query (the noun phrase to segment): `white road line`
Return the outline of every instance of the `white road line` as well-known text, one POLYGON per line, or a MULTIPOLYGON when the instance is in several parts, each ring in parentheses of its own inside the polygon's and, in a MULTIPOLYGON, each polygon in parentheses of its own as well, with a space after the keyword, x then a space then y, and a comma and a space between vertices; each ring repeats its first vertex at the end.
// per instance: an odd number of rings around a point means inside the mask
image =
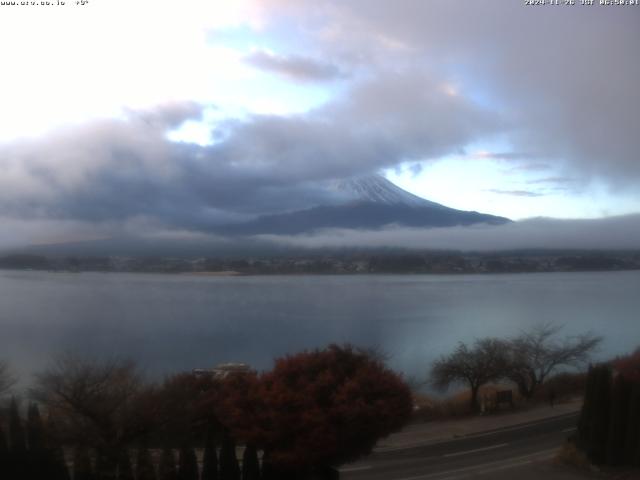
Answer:
POLYGON ((455 457, 473 453, 491 450, 504 447, 509 445, 509 443, 504 443, 502 444, 501 444, 485 447, 469 450, 447 454, 443 455, 443 457, 455 457))
POLYGON ((515 467, 526 464, 535 459, 551 458, 557 450, 555 447, 554 449, 546 450, 518 457, 514 457, 505 463, 505 461, 495 461, 463 468, 434 473, 416 476, 398 478, 393 480, 426 480, 438 478, 438 480, 454 480, 466 476, 470 473, 476 473, 479 469, 483 469, 482 471, 487 473, 496 470, 496 471, 509 468, 515 467))
POLYGON ((577 427, 570 427, 572 428, 567 428, 561 431, 563 433, 571 432, 577 430, 577 427))
MULTIPOLYGON (((470 438, 478 438, 488 436, 497 435, 501 433, 524 429, 542 424, 560 420, 576 414, 580 412, 572 412, 523 424, 500 428, 492 431, 486 432, 471 433, 462 435, 455 437, 448 437, 416 442, 399 446, 391 447, 380 446, 375 449, 375 452, 385 453, 405 450, 409 450, 417 448, 441 443, 445 443, 469 439, 470 438)), ((401 431, 398 435, 415 435, 414 431, 403 433, 401 431)))
POLYGON ((338 470, 342 473, 353 472, 359 471, 368 470, 372 468, 373 467, 369 465, 365 465, 363 466, 359 466, 351 467, 341 468, 338 470))
POLYGON ((568 413, 557 417, 553 417, 532 422, 524 424, 507 427, 502 428, 487 432, 473 433, 467 434, 455 439, 462 439, 475 438, 487 436, 496 435, 501 433, 506 432, 523 429, 536 426, 542 424, 560 420, 566 417, 572 416, 574 413, 568 413))

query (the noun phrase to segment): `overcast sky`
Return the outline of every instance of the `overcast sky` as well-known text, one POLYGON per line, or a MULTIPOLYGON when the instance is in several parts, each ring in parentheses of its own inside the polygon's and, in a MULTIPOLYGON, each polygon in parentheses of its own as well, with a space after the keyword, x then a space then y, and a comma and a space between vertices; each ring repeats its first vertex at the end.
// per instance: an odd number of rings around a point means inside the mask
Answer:
POLYGON ((63 6, 2 6, 0 13, 1 70, 0 101, 0 246, 166 230, 204 232, 211 224, 322 203, 325 193, 319 186, 329 180, 379 172, 410 192, 449 206, 520 219, 539 217, 594 219, 621 215, 637 239, 640 207, 640 106, 639 77, 640 6, 525 6, 521 0, 428 1, 420 0, 219 0, 91 0, 83 7, 70 0, 63 6))

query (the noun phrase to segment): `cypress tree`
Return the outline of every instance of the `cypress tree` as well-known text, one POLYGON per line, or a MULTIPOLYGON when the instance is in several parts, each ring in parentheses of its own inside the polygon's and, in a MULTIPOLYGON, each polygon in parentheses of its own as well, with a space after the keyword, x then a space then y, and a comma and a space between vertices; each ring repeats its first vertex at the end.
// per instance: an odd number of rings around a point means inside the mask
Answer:
POLYGON ((12 460, 10 454, 4 431, 0 423, 0 477, 9 479, 14 478, 13 468, 14 468, 12 460))
POLYGON ((295 472, 291 471, 284 471, 275 465, 271 461, 268 452, 263 453, 262 465, 261 480, 297 480, 301 476, 295 472))
POLYGON ((257 449, 252 445, 247 445, 245 449, 243 454, 242 469, 242 480, 260 480, 260 470, 258 458, 257 453, 257 449))
POLYGON ((118 454, 117 467, 117 476, 118 480, 134 480, 133 471, 129 454, 128 450, 125 446, 118 454))
POLYGON ((206 435, 203 459, 203 465, 201 477, 201 480, 218 480, 218 460, 214 440, 212 431, 210 429, 206 435))
POLYGON ((613 382, 611 397, 611 408, 610 412, 606 458, 607 465, 619 465, 624 463, 625 457, 625 446, 627 435, 627 430, 630 398, 631 394, 631 388, 629 384, 622 375, 617 375, 613 382))
POLYGON ((278 476, 276 471, 270 459, 268 452, 264 451, 263 453, 261 475, 261 480, 278 480, 278 476))
POLYGON ((592 461, 597 464, 602 464, 606 462, 607 440, 608 435, 611 405, 611 390, 612 380, 611 369, 606 365, 602 365, 597 368, 597 378, 593 406, 592 422, 590 428, 590 452, 588 452, 592 461))
POLYGON ((184 446, 179 450, 179 461, 178 476, 179 480, 198 480, 199 476, 197 458, 194 449, 190 447, 184 446))
POLYGON ((625 463, 628 465, 640 466, 640 382, 636 382, 632 385, 630 399, 628 407, 627 426, 627 432, 625 444, 625 463))
POLYGON ((28 468, 30 477, 36 480, 46 477, 49 467, 49 462, 50 458, 46 451, 45 436, 44 428, 37 404, 31 403, 28 408, 27 421, 28 459, 28 468))
POLYGON ((165 447, 162 451, 160 460, 158 476, 159 480, 177 480, 177 473, 174 454, 172 449, 165 447))
POLYGON ((634 459, 633 460, 632 465, 636 466, 636 467, 640 466, 640 441, 638 441, 636 446, 634 459))
POLYGON ((27 423, 27 435, 29 450, 31 452, 43 452, 45 449, 45 435, 44 428, 38 406, 37 404, 31 403, 28 408, 27 423))
POLYGON ((597 369, 590 365, 588 371, 586 379, 584 399, 579 418, 578 425, 578 446, 585 451, 589 451, 589 443, 591 435, 590 429, 593 422, 593 405, 596 392, 597 374, 597 369))
POLYGON ((22 422, 19 415, 19 409, 15 397, 11 399, 10 410, 10 423, 9 430, 11 450, 15 456, 23 456, 26 452, 26 440, 22 422))
POLYGON ((13 477, 17 479, 28 479, 30 475, 29 464, 27 453, 25 433, 19 413, 19 409, 15 397, 13 397, 10 404, 9 415, 9 440, 10 462, 10 472, 13 477))
POLYGON ((74 449, 73 464, 73 480, 95 480, 94 474, 89 453, 86 447, 82 446, 78 446, 74 449))
POLYGON ((236 455, 236 448, 235 443, 231 436, 226 431, 223 436, 220 457, 220 480, 240 480, 240 471, 236 455))
POLYGON ((96 453, 95 475, 98 480, 113 480, 117 478, 117 470, 119 458, 119 454, 114 455, 114 452, 110 449, 98 449, 96 453))
POLYGON ((0 425, 0 463, 8 458, 9 450, 5 435, 2 426, 1 422, 0 425))
POLYGON ((149 450, 145 447, 140 447, 137 453, 136 470, 136 480, 156 480, 156 475, 151 456, 149 450))
POLYGON ((48 450, 49 462, 48 460, 49 470, 47 480, 70 480, 70 475, 62 447, 59 446, 48 450))

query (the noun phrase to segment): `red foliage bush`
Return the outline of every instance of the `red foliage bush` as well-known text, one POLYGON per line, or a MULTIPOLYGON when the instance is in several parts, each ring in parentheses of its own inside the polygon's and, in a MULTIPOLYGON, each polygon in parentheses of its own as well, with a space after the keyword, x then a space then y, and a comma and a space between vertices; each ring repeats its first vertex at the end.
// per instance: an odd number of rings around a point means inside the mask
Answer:
POLYGON ((278 359, 273 370, 258 376, 254 374, 231 376, 221 386, 217 413, 220 420, 237 438, 262 448, 272 464, 284 469, 301 470, 314 466, 343 464, 370 452, 379 439, 401 428, 408 420, 412 411, 412 395, 402 378, 367 353, 348 346, 332 345, 325 349, 305 352, 278 359))

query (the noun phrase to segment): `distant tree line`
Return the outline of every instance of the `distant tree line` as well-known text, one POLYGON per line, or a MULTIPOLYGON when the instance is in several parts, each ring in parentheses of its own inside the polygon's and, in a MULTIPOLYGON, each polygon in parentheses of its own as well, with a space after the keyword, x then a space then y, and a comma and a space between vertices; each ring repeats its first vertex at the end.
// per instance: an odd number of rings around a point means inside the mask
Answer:
POLYGON ((440 358, 433 363, 430 373, 430 383, 437 388, 445 389, 454 384, 462 384, 468 386, 470 393, 470 407, 473 412, 479 410, 478 394, 481 387, 489 382, 507 381, 514 384, 522 397, 528 400, 532 398, 540 387, 552 373, 563 367, 575 367, 586 366, 591 355, 602 339, 590 333, 578 336, 559 339, 555 337, 562 327, 548 323, 537 326, 511 339, 491 338, 478 339, 471 346, 461 342, 453 352, 440 358))
MULTIPOLYGON (((336 467, 370 452, 378 439, 400 429, 409 418, 413 407, 411 392, 400 376, 390 370, 372 352, 348 346, 332 345, 324 349, 308 351, 278 359, 272 371, 233 373, 223 378, 185 373, 170 376, 157 385, 144 381, 134 363, 122 360, 95 361, 71 355, 60 356, 44 371, 37 376, 29 397, 40 405, 30 404, 25 420, 19 413, 19 403, 13 398, 5 415, 0 412, 0 478, 10 480, 60 479, 88 480, 285 480, 338 478, 336 467), (46 412, 44 420, 40 418, 40 407, 46 412)), ((0 387, 5 376, 6 392, 13 380, 6 367, 0 373, 0 387)))
POLYGON ((270 274, 322 274, 419 273, 431 274, 448 273, 509 273, 532 272, 633 270, 640 269, 640 252, 527 251, 480 253, 469 253, 438 251, 412 251, 387 249, 383 250, 364 250, 350 253, 321 250, 304 254, 277 256, 226 257, 162 256, 151 253, 143 255, 125 256, 48 256, 29 253, 17 253, 0 256, 0 268, 80 272, 88 271, 172 273, 185 272, 218 272, 233 271, 243 274, 257 275, 270 274))

